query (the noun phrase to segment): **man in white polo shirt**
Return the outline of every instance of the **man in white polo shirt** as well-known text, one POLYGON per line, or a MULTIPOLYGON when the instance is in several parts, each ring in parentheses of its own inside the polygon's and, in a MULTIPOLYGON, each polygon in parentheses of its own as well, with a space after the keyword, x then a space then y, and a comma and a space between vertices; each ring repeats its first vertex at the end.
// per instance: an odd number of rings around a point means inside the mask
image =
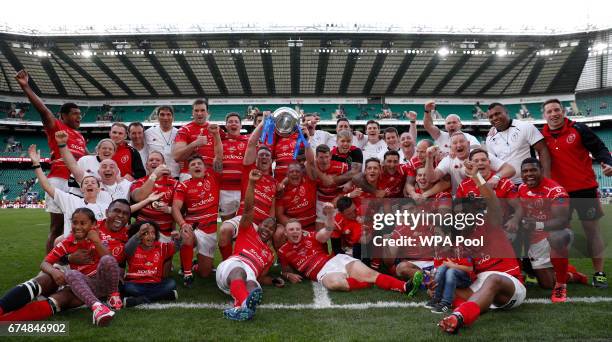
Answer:
MULTIPOLYGON (((366 143, 362 149, 363 153, 363 159, 364 161, 372 157, 377 158, 380 152, 387 150, 387 145, 385 141, 380 138, 380 127, 379 123, 373 120, 371 120, 366 123, 366 134, 368 139, 366 143)), ((364 162, 363 168, 365 168, 365 164, 364 162)))
POLYGON ((179 176, 179 166, 172 156, 172 152, 174 141, 178 131, 173 125, 173 120, 174 112, 172 106, 160 106, 157 110, 158 121, 159 125, 153 126, 145 131, 145 142, 149 152, 156 151, 162 153, 167 167, 171 172, 171 176, 175 178, 179 176))
MULTIPOLYGON (((515 170, 520 170, 521 164, 524 159, 531 157, 535 157, 533 151, 537 152, 540 161, 543 167, 542 172, 544 177, 550 178, 550 170, 551 161, 549 152, 543 136, 539 130, 534 125, 530 123, 518 120, 511 120, 508 115, 506 108, 500 103, 494 102, 489 105, 487 115, 492 126, 487 137, 486 142, 487 149, 490 155, 494 156, 512 165, 515 170)), ((522 183, 520 172, 518 172, 511 179, 514 184, 518 184, 522 183)))
POLYGON ((320 120, 320 117, 316 114, 310 113, 306 113, 303 118, 303 122, 308 131, 310 138, 309 142, 312 148, 316 150, 316 147, 323 144, 329 147, 333 147, 332 143, 335 143, 334 135, 326 131, 321 130, 317 130, 317 124, 320 120))
MULTIPOLYGON (((451 151, 455 157, 448 156, 444 157, 434 169, 434 157, 438 154, 439 146, 432 146, 427 149, 427 156, 425 166, 425 171, 429 182, 434 183, 447 175, 450 175, 452 188, 452 194, 454 195, 459 185, 467 176, 465 172, 464 163, 468 159, 470 151, 470 142, 465 138, 465 133, 459 132, 454 132, 451 137, 451 151)), ((515 173, 515 169, 508 163, 506 163, 491 154, 490 159, 491 169, 496 172, 496 175, 490 178, 488 182, 494 188, 502 177, 511 178, 515 173)))
MULTIPOLYGON (((462 124, 459 116, 455 114, 448 115, 445 120, 445 127, 446 131, 440 130, 433 122, 432 113, 435 109, 436 106, 434 101, 430 101, 425 104, 424 118, 423 121, 424 127, 444 155, 446 155, 450 152, 451 146, 450 136, 456 132, 460 132, 462 128, 462 124)), ((472 149, 480 147, 480 143, 473 135, 463 132, 470 144, 470 148, 472 149)))

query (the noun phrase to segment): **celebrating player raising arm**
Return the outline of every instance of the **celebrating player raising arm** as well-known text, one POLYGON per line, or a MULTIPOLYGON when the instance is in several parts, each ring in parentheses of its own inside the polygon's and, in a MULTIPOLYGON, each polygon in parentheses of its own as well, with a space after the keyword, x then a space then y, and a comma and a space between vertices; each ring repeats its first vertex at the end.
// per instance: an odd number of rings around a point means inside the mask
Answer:
MULTIPOLYGON (((253 319, 257 305, 262 301, 262 290, 259 282, 269 278, 266 275, 274 260, 274 254, 269 244, 277 227, 273 218, 267 218, 258 226, 253 223, 254 217, 255 192, 256 184, 263 178, 263 172, 257 169, 252 169, 249 174, 244 200, 244 209, 239 222, 235 250, 230 257, 218 265, 216 273, 216 282, 220 290, 232 296, 234 300, 234 307, 224 310, 224 315, 227 319, 240 321, 253 319)), ((277 286, 283 286, 282 280, 277 279, 273 282, 277 286)))

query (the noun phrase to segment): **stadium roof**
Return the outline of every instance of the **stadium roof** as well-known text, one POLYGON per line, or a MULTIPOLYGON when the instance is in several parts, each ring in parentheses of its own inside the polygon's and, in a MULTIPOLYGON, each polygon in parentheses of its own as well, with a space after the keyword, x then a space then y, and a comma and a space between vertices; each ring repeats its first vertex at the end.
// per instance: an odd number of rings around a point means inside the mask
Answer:
POLYGON ((0 33, 0 93, 18 96, 22 93, 12 77, 17 69, 26 68, 30 72, 34 89, 43 96, 81 99, 162 98, 277 96, 462 96, 470 97, 510 96, 552 93, 570 93, 574 91, 592 44, 596 41, 597 32, 548 35, 423 34, 315 32, 291 33, 247 33, 151 34, 40 36, 0 33))

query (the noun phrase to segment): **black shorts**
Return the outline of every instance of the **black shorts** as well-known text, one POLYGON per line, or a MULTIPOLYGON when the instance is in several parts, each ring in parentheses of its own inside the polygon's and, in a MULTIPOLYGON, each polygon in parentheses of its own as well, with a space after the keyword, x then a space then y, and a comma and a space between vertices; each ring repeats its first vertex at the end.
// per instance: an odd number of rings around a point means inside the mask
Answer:
POLYGON ((599 192, 597 188, 591 188, 593 189, 580 190, 572 192, 569 192, 570 200, 570 219, 573 214, 573 211, 576 210, 581 221, 590 221, 597 220, 604 215, 599 197, 599 192))

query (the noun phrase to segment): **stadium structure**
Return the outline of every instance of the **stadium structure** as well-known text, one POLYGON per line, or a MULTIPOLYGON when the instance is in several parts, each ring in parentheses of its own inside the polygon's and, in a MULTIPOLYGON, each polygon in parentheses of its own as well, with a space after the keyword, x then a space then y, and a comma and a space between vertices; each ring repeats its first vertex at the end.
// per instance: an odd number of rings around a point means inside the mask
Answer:
MULTIPOLYGON (((112 121, 141 121, 147 126, 155 125, 155 108, 160 105, 172 105, 175 110, 175 126, 190 121, 192 100, 207 97, 212 121, 222 122, 227 112, 238 112, 244 119, 244 128, 251 129, 250 115, 256 110, 273 110, 281 106, 291 106, 306 113, 318 113, 321 129, 334 130, 336 118, 346 116, 357 129, 369 119, 379 120, 382 127, 395 126, 402 130, 409 123, 403 113, 414 109, 422 119, 423 103, 435 98, 439 115, 436 124, 442 125, 446 114, 459 114, 465 129, 483 140, 490 126, 485 113, 487 104, 497 101, 504 103, 512 117, 543 125, 540 104, 548 98, 560 98, 572 119, 588 123, 610 148, 612 144, 612 29, 566 33, 544 32, 453 32, 379 30, 329 25, 290 29, 267 29, 255 27, 203 30, 195 28, 187 32, 175 32, 170 28, 157 31, 144 29, 70 32, 0 31, 0 134, 2 138, 0 186, 5 201, 32 199, 43 192, 32 180, 32 173, 24 170, 29 160, 25 158, 27 146, 35 142, 47 157, 49 152, 38 114, 23 95, 14 78, 16 71, 27 68, 32 87, 55 113, 64 102, 77 102, 83 114, 81 130, 90 143, 90 151, 100 138, 106 135, 112 121)), ((599 165, 594 165, 602 187, 609 190, 612 183, 600 174, 599 165)), ((426 136, 419 119, 419 139, 426 136)))

